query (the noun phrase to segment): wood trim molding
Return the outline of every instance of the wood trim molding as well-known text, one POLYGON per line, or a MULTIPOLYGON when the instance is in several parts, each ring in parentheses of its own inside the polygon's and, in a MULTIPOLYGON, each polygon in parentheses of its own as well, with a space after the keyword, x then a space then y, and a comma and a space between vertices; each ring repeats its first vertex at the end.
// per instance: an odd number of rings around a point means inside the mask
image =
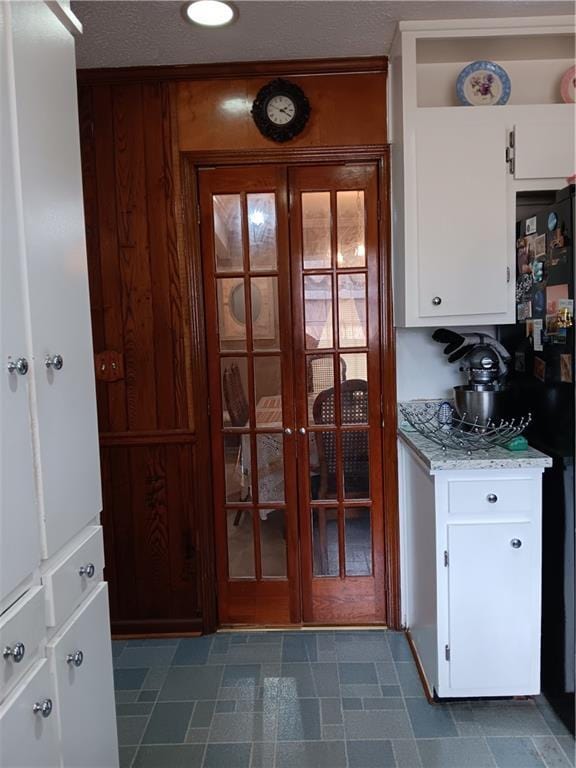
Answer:
POLYGON ((222 79, 228 79, 232 77, 262 77, 288 75, 294 76, 328 74, 351 74, 384 73, 388 71, 388 59, 385 55, 378 57, 367 57, 266 61, 159 66, 81 69, 77 70, 78 84, 109 84, 131 82, 145 82, 222 79))
POLYGON ((152 444, 159 445, 170 445, 186 443, 187 444, 197 444, 197 436, 194 431, 186 430, 165 430, 167 431, 116 432, 100 433, 100 446, 113 446, 148 445, 152 444))
POLYGON ((388 156, 389 152, 389 144, 377 144, 375 145, 351 145, 327 147, 298 147, 276 148, 265 150, 259 149, 238 151, 228 150, 188 152, 183 153, 196 168, 226 165, 255 165, 269 163, 290 165, 308 163, 326 163, 380 161, 383 155, 388 156))

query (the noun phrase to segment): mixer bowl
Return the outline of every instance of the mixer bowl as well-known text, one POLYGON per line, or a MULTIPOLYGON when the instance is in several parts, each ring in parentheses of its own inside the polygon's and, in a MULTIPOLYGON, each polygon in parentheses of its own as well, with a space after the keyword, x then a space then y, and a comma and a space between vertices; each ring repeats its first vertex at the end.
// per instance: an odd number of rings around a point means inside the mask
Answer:
POLYGON ((502 419, 506 420, 510 416, 511 403, 509 390, 501 390, 497 391, 491 390, 478 391, 468 385, 454 386, 455 409, 460 418, 469 423, 476 423, 481 427, 486 427, 489 421, 493 424, 498 425, 502 419))

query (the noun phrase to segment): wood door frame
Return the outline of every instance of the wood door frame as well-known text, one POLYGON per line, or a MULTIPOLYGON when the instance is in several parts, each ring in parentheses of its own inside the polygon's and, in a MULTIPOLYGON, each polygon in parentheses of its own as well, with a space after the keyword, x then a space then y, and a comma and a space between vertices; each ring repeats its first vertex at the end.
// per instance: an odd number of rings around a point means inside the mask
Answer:
MULTIPOLYGON (((179 166, 182 170, 181 188, 176 189, 181 224, 178 234, 188 266, 191 309, 192 363, 200 370, 207 370, 207 344, 203 287, 203 271, 199 212, 198 171, 202 167, 272 164, 298 165, 356 163, 370 161, 377 163, 380 199, 378 204, 379 234, 379 267, 381 296, 387 299, 380 304, 381 338, 381 379, 383 390, 390 395, 382 401, 383 496, 386 617, 387 627, 400 629, 400 564, 397 435, 396 373, 395 337, 393 323, 390 206, 390 145, 384 145, 319 148, 277 148, 269 150, 190 152, 179 152, 179 166)), ((206 467, 198 475, 196 502, 199 518, 199 535, 198 546, 203 613, 203 632, 208 633, 217 629, 216 549, 212 502, 212 473, 211 460, 208 454, 206 467)), ((195 413, 198 444, 209 445, 211 431, 209 407, 195 413)), ((207 377, 194 377, 194 402, 208 403, 207 377)))

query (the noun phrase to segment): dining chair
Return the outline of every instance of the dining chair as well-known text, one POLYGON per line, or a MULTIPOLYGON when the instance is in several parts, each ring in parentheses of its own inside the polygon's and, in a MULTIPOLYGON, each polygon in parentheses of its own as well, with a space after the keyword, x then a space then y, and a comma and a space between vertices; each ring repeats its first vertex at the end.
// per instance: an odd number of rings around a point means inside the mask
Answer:
MULTIPOLYGON (((249 404, 244 391, 240 371, 236 364, 232 363, 230 366, 225 368, 223 374, 223 394, 231 425, 234 427, 242 427, 247 425, 249 421, 249 404)), ((242 436, 239 436, 238 453, 235 467, 239 467, 242 479, 245 473, 243 463, 242 436)), ((233 525, 238 526, 242 516, 242 509, 236 512, 233 525)), ((242 488, 241 486, 240 497, 242 493, 242 488)), ((239 501, 244 501, 241 497, 239 501)), ((249 496, 249 492, 245 495, 249 496)))
MULTIPOLYGON (((309 393, 316 394, 334 387, 334 372, 333 356, 329 354, 327 355, 312 355, 307 357, 307 388, 309 393)), ((346 376, 347 366, 344 358, 340 355, 340 381, 346 381, 346 376)))

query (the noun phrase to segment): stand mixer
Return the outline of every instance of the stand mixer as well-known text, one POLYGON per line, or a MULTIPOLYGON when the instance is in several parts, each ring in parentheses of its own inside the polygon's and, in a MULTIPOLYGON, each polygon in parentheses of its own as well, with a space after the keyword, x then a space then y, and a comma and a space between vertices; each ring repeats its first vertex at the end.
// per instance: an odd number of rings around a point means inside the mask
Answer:
POLYGON ((501 359, 494 348, 486 344, 478 344, 468 353, 460 370, 465 371, 469 383, 454 387, 455 409, 460 417, 468 422, 476 422, 478 426, 485 427, 489 422, 496 424, 507 417, 510 401, 510 395, 508 389, 504 386, 501 370, 501 359))

